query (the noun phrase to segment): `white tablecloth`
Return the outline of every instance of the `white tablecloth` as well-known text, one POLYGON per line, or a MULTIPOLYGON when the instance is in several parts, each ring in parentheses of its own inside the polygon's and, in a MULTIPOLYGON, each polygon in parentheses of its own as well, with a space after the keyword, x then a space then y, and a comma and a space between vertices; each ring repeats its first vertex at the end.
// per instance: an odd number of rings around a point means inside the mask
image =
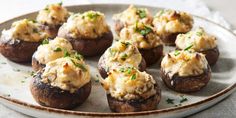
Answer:
MULTIPOLYGON (((199 0, 131 0, 78 0, 64 0, 63 5, 87 4, 98 3, 121 3, 149 5, 154 6, 166 8, 170 8, 189 12, 193 14, 207 18, 229 29, 231 29, 231 27, 219 13, 220 12, 214 11, 210 11, 203 1, 199 0)), ((8 1, 4 0, 0 1, 0 22, 4 21, 13 17, 21 15, 30 12, 38 10, 42 8, 47 4, 61 2, 61 0, 6 0, 8 1)), ((219 103, 208 109, 194 115, 190 116, 192 118, 214 118, 218 117, 225 118, 236 118, 236 93, 234 93, 223 101, 219 103)), ((22 114, 9 109, 4 106, 3 107, 0 103, 0 118, 10 118, 8 117, 15 118, 27 118, 30 116, 26 116, 22 114)))

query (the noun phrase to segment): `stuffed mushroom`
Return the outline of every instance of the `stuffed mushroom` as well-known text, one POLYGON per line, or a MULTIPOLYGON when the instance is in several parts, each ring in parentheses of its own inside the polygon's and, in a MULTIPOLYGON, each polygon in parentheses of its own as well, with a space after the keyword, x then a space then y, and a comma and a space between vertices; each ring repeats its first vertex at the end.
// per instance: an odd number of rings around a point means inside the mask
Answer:
POLYGON ((199 52, 194 52, 189 50, 185 51, 184 50, 180 51, 176 50, 167 54, 163 59, 161 63, 161 77, 166 86, 169 88, 179 92, 193 92, 198 91, 207 85, 211 77, 211 70, 205 57, 204 54, 198 53, 199 52))
POLYGON ((157 106, 161 98, 161 91, 158 85, 152 76, 148 74, 145 72, 140 72, 138 69, 130 67, 125 67, 121 66, 110 71, 107 78, 105 80, 101 81, 103 86, 107 93, 107 98, 110 109, 114 112, 134 112, 152 110, 156 109, 157 106))
POLYGON ((209 64, 209 65, 213 66, 217 61, 219 57, 219 52, 216 41, 216 37, 215 37, 211 35, 206 33, 204 29, 201 26, 193 31, 191 31, 185 34, 179 34, 175 42, 177 49, 184 49, 188 48, 193 50, 197 52, 199 52, 205 54, 207 60, 209 64))
POLYGON ((39 105, 50 107, 62 109, 71 109, 81 104, 87 99, 90 94, 91 90, 91 87, 90 72, 88 67, 82 59, 79 59, 74 57, 68 56, 69 57, 60 58, 53 61, 47 63, 45 68, 37 72, 37 73, 32 80, 30 84, 30 89, 33 96, 37 103, 41 104, 39 105))
POLYGON ((40 10, 38 15, 37 16, 36 20, 40 25, 41 23, 40 28, 49 35, 49 38, 55 38, 57 35, 59 27, 66 21, 69 16, 69 11, 68 13, 67 9, 62 6, 62 3, 56 3, 58 4, 53 4, 47 5, 44 9, 40 10))
POLYGON ((27 62, 31 61, 32 56, 34 52, 40 44, 43 39, 48 37, 48 35, 40 30, 39 25, 39 24, 34 22, 34 21, 26 19, 22 19, 13 23, 10 29, 6 30, 4 29, 2 32, 2 34, 0 40, 0 50, 1 54, 10 60, 16 62, 27 62))
POLYGON ((137 22, 142 22, 146 24, 151 24, 153 19, 153 16, 152 18, 151 14, 148 9, 144 8, 138 8, 133 5, 130 5, 127 9, 122 12, 123 13, 115 14, 113 17, 113 19, 115 23, 115 30, 118 35, 119 35, 120 31, 125 27, 128 26, 133 25, 137 22))
POLYGON ((45 67, 45 65, 49 62, 65 56, 66 54, 70 54, 74 52, 72 49, 72 46, 69 41, 63 38, 56 37, 55 39, 51 40, 44 40, 42 44, 41 44, 33 55, 32 58, 32 67, 35 71, 40 70, 45 67))
POLYGON ((162 57, 163 53, 163 46, 162 42, 159 37, 154 31, 152 26, 139 22, 135 23, 137 24, 127 27, 123 28, 120 33, 120 39, 130 41, 133 45, 137 46, 139 50, 146 62, 147 66, 151 65, 155 63, 162 57))
POLYGON ((66 23, 63 24, 60 28, 58 34, 59 37, 62 37, 68 39, 71 43, 74 49, 84 56, 93 56, 101 54, 111 45, 113 40, 113 36, 111 31, 108 25, 105 20, 105 15, 102 13, 95 11, 87 11, 82 14, 78 13, 70 16, 66 23))
POLYGON ((186 32, 190 31, 193 25, 193 20, 192 16, 185 12, 178 11, 167 9, 166 10, 162 10, 158 12, 155 16, 153 20, 153 24, 156 32, 161 38, 163 42, 167 45, 174 45, 175 43, 176 38, 178 34, 182 33, 186 33, 186 32))
POLYGON ((119 41, 115 43, 109 48, 104 53, 99 60, 98 65, 98 69, 102 77, 105 78, 109 75, 106 74, 111 70, 117 68, 117 66, 126 65, 128 65, 137 68, 141 71, 144 71, 146 68, 146 63, 142 56, 138 50, 137 47, 130 43, 130 42, 122 40, 119 40, 119 41))

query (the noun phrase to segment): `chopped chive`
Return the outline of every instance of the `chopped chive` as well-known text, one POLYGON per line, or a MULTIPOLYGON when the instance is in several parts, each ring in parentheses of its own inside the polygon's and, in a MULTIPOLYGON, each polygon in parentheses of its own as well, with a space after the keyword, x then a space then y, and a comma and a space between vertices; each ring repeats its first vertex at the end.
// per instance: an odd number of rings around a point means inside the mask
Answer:
POLYGON ((119 70, 120 72, 124 72, 125 69, 124 68, 120 68, 119 70))
POLYGON ((135 80, 136 78, 136 74, 134 74, 131 76, 131 80, 135 80))
POLYGON ((64 57, 70 57, 70 53, 66 50, 64 52, 64 57))
POLYGON ((139 26, 136 24, 136 30, 135 28, 136 32, 137 32, 144 36, 150 33, 151 31, 152 33, 152 29, 150 27, 146 26, 143 26, 145 27, 141 29, 137 27, 139 26))
POLYGON ((180 54, 180 51, 176 50, 175 49, 174 55, 177 56, 180 54))
POLYGON ((83 72, 84 70, 84 72, 88 70, 81 64, 77 63, 73 60, 71 58, 72 63, 77 67, 79 67, 83 72))
POLYGON ((76 52, 74 55, 76 59, 80 60, 83 59, 83 56, 76 52))
POLYGON ((58 3, 58 5, 62 6, 63 2, 59 2, 61 3, 58 3))
POLYGON ((196 32, 197 36, 202 36, 202 32, 196 32))
POLYGON ((59 47, 58 47, 52 51, 57 52, 59 52, 63 50, 59 47))
POLYGON ((128 56, 126 53, 122 55, 121 60, 125 61, 128 56))
POLYGON ((48 39, 44 39, 41 44, 44 45, 45 44, 49 44, 49 40, 48 39))
POLYGON ((89 12, 89 14, 88 12, 86 16, 90 19, 95 19, 99 16, 101 16, 97 13, 89 12))
POLYGON ((166 99, 167 104, 174 104, 174 99, 173 99, 167 98, 169 99, 166 99))
POLYGON ((136 13, 138 14, 141 19, 146 17, 147 15, 145 10, 143 9, 138 9, 136 13))
POLYGON ((192 49, 193 44, 190 45, 183 50, 186 51, 190 49, 191 47, 192 49))

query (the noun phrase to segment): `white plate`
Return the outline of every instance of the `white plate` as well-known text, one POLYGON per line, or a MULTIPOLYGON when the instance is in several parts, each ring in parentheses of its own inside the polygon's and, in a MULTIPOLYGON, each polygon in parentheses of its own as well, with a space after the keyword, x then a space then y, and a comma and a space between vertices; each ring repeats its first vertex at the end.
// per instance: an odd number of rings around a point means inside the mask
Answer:
MULTIPOLYGON (((89 116, 105 117, 118 116, 124 116, 150 117, 154 116, 163 117, 183 117, 195 113, 208 107, 218 102, 232 93, 236 87, 236 52, 235 48, 236 44, 236 37, 234 34, 222 27, 205 19, 194 16, 195 26, 200 26, 205 28, 207 32, 216 36, 218 40, 217 41, 220 52, 220 57, 216 65, 212 69, 212 78, 207 86, 198 92, 190 94, 180 94, 169 89, 164 85, 159 76, 159 68, 157 64, 147 69, 148 72, 153 75, 161 87, 162 91, 162 99, 156 110, 139 112, 125 113, 111 113, 106 100, 105 93, 100 84, 94 81, 93 82, 92 91, 89 97, 84 104, 73 110, 63 110, 45 107, 38 105, 33 99, 29 90, 29 82, 32 78, 30 74, 32 70, 29 64, 19 64, 12 62, 0 55, 0 102, 10 108, 31 116, 42 117, 51 117, 60 118, 64 117, 89 116), (176 104, 167 104, 166 100, 169 98, 174 99, 176 104), (179 105, 182 95, 189 100, 180 104, 179 105)), ((81 12, 89 10, 97 10, 106 14, 106 18, 112 29, 113 29, 113 23, 111 19, 112 15, 122 11, 128 7, 129 5, 105 4, 95 5, 68 6, 69 11, 77 12, 81 12)), ((34 19, 38 12, 28 14, 18 17, 0 24, 0 29, 9 28, 12 22, 24 18, 29 18, 34 19)), ((97 62, 99 57, 85 59, 90 66, 93 79, 97 79, 96 75, 99 75, 97 69, 97 62)), ((153 13, 156 13, 161 8, 157 8, 145 6, 153 13)))

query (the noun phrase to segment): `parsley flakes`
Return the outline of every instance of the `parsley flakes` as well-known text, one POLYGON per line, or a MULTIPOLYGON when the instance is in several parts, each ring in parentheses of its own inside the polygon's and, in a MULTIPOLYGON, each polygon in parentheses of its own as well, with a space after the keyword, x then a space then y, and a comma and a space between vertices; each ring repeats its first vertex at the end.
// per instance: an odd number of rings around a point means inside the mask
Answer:
POLYGON ((134 74, 131 76, 131 80, 135 80, 136 78, 136 74, 134 74))
POLYGON ((56 52, 61 52, 63 50, 59 47, 58 47, 52 51, 56 52))
POLYGON ((76 63, 72 58, 71 61, 75 66, 80 68, 81 70, 85 72, 86 71, 88 70, 81 64, 80 63, 76 63))
POLYGON ((145 9, 138 9, 136 13, 138 14, 141 19, 146 17, 147 15, 145 9))
POLYGON ((44 39, 41 44, 44 45, 45 44, 49 44, 49 40, 48 39, 44 39))
POLYGON ((145 25, 144 26, 143 28, 139 28, 138 25, 137 23, 135 28, 136 32, 137 32, 144 36, 148 34, 153 31, 151 28, 145 25))

